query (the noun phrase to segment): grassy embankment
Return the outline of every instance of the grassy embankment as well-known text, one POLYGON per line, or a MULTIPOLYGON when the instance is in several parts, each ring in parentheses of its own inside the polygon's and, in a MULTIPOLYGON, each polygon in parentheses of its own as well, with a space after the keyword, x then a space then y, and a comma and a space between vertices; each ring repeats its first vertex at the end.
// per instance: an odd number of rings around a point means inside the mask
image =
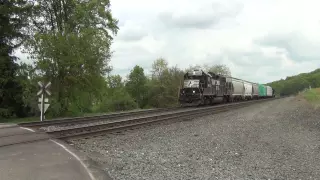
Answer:
MULTIPOLYGON (((40 117, 32 117, 20 118, 16 118, 12 117, 14 118, 3 119, 1 120, 0 118, 0 123, 20 123, 25 122, 40 121, 40 117)), ((85 114, 82 116, 91 116, 98 115, 109 114, 107 113, 92 113, 90 114, 85 114)), ((50 120, 53 118, 46 118, 46 120, 50 120)))
MULTIPOLYGON (((3 123, 20 123, 25 122, 40 121, 40 117, 28 117, 24 118, 12 118, 4 119, 0 119, 0 124, 3 123)), ((112 113, 116 113, 127 112, 125 111, 116 111, 118 112, 113 112, 97 113, 88 113, 81 115, 83 116, 77 116, 80 117, 91 116, 100 115, 104 115, 112 113)), ((144 110, 142 109, 137 109, 133 110, 129 110, 131 111, 140 110, 144 110)), ((49 117, 49 118, 45 119, 47 120, 51 120, 53 119, 49 117)))
POLYGON ((0 119, 0 123, 15 123, 28 122, 40 120, 40 117, 28 117, 26 118, 12 118, 4 119, 0 119))
POLYGON ((314 89, 308 90, 303 93, 303 97, 309 102, 317 108, 320 108, 320 88, 316 88, 314 89))

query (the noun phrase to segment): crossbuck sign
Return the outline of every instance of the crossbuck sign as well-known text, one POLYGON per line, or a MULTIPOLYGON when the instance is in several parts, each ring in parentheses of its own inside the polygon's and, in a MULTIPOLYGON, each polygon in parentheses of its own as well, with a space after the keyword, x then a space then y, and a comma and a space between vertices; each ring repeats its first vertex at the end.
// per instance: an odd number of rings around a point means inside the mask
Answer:
POLYGON ((40 90, 38 91, 37 96, 41 95, 41 98, 39 98, 39 103, 41 104, 38 104, 39 109, 41 112, 40 120, 43 121, 44 119, 44 115, 50 104, 48 102, 48 98, 45 98, 46 93, 49 97, 51 94, 50 90, 49 92, 49 87, 51 86, 51 82, 49 82, 49 83, 45 85, 44 83, 39 81, 38 84, 40 86, 40 90))

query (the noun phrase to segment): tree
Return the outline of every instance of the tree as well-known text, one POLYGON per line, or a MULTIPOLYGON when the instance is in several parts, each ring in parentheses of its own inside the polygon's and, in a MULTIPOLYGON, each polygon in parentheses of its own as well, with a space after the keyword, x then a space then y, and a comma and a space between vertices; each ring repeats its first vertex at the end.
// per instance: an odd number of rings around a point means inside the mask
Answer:
POLYGON ((144 73, 144 71, 142 67, 136 65, 131 72, 128 77, 128 82, 127 80, 126 87, 128 92, 136 101, 140 108, 141 108, 145 105, 144 101, 146 94, 147 91, 146 86, 147 78, 144 73))
POLYGON ((229 68, 226 65, 220 64, 216 65, 210 66, 204 66, 208 68, 205 68, 206 71, 215 73, 216 74, 220 74, 224 76, 231 76, 231 72, 229 68))
POLYGON ((52 82, 51 90, 53 91, 52 112, 55 116, 65 115, 71 107, 75 110, 71 112, 80 111, 87 111, 86 106, 90 106, 94 102, 100 97, 105 82, 103 76, 111 70, 109 63, 111 55, 110 48, 112 40, 112 34, 116 36, 118 29, 117 25, 118 21, 113 18, 110 8, 110 4, 109 0, 97 0, 93 1, 73 0, 35 0, 37 3, 33 16, 33 38, 27 43, 28 51, 35 62, 36 68, 41 76, 43 76, 43 80, 52 82))
POLYGON ((152 69, 151 71, 153 80, 154 79, 160 79, 163 73, 167 70, 168 70, 168 63, 165 59, 161 58, 157 59, 156 59, 152 65, 152 69))
POLYGON ((22 31, 27 25, 27 19, 32 7, 27 1, 22 0, 18 1, 9 0, 5 0, 0 2, 0 64, 0 116, 7 117, 11 116, 15 114, 20 117, 25 116, 23 103, 22 96, 22 86, 16 78, 16 73, 18 69, 18 64, 14 61, 18 58, 12 55, 13 51, 21 45, 26 38, 26 34, 22 31))
POLYGON ((148 90, 149 88, 148 96, 149 104, 153 107, 164 107, 165 105, 165 96, 166 92, 164 74, 167 70, 168 72, 168 63, 165 59, 161 58, 159 58, 154 61, 152 65, 151 76, 151 80, 148 84, 148 90))
POLYGON ((289 95, 298 93, 300 91, 304 90, 305 88, 309 88, 309 86, 313 87, 314 88, 320 87, 320 69, 318 69, 309 73, 301 73, 301 74, 289 77, 288 77, 284 80, 285 79, 278 80, 280 81, 276 81, 266 84, 269 85, 275 89, 276 94, 281 95, 289 95))
POLYGON ((165 82, 165 86, 167 90, 167 93, 166 98, 169 105, 176 105, 176 104, 178 101, 178 94, 182 84, 183 84, 183 79, 184 71, 183 71, 176 66, 174 67, 170 67, 166 73, 165 72, 165 77, 166 81, 165 82))
POLYGON ((133 99, 130 95, 126 90, 122 81, 122 80, 121 76, 117 75, 112 75, 114 76, 109 76, 107 79, 107 86, 105 89, 106 93, 104 94, 106 95, 101 97, 101 100, 98 106, 99 106, 99 111, 101 112, 116 111, 120 111, 133 109, 137 108, 137 104, 135 103, 133 99))
POLYGON ((149 105, 153 107, 168 107, 176 105, 178 97, 177 96, 180 84, 183 78, 183 76, 184 72, 176 67, 168 67, 168 64, 166 60, 162 58, 161 58, 154 61, 151 72, 152 72, 152 77, 150 81, 148 82, 147 86, 149 90, 148 95, 148 97, 149 105))
POLYGON ((39 112, 38 105, 38 97, 35 92, 37 92, 39 89, 37 82, 41 78, 36 75, 34 67, 32 65, 24 63, 20 63, 19 66, 18 70, 16 73, 16 77, 23 90, 21 95, 25 110, 28 110, 24 112, 27 116, 34 115, 38 112, 39 112))

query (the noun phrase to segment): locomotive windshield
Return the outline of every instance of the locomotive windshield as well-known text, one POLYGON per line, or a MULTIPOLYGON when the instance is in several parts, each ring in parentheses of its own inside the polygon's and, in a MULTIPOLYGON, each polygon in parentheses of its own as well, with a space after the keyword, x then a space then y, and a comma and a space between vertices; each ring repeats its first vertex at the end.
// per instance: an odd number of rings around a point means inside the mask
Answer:
POLYGON ((199 80, 200 79, 204 76, 203 71, 199 70, 192 70, 194 71, 190 71, 185 74, 184 78, 187 80, 195 79, 199 80))
POLYGON ((201 79, 201 76, 185 76, 186 81, 187 80, 192 79, 199 79, 197 80, 201 79))
POLYGON ((206 78, 206 74, 203 71, 199 70, 188 71, 184 76, 184 88, 197 88, 202 87, 202 86, 205 82, 206 78))

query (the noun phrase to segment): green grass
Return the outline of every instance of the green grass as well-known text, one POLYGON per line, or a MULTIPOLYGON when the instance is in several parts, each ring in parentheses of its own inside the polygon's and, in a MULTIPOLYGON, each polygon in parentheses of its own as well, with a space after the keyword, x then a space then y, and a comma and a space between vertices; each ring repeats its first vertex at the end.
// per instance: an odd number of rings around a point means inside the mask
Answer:
POLYGON ((40 117, 29 117, 25 118, 10 118, 2 120, 0 120, 0 123, 18 123, 27 122, 36 121, 40 121, 40 117))
MULTIPOLYGON (((7 118, 9 119, 0 120, 0 123, 21 123, 25 122, 40 121, 40 116, 38 117, 34 117, 18 118, 7 118)), ((98 115, 109 114, 107 113, 90 113, 86 114, 78 116, 76 117, 81 117, 98 115)), ((57 118, 53 118, 48 117, 44 120, 60 119, 59 118, 58 116, 57 118)), ((60 117, 61 118, 66 118, 64 117, 60 117)))
POLYGON ((318 108, 319 106, 320 108, 320 88, 316 88, 316 89, 307 90, 307 91, 303 93, 303 97, 309 102, 314 105, 314 106, 318 108))
MULTIPOLYGON (((40 121, 40 115, 39 117, 35 117, 19 118, 13 118, 3 119, 5 120, 1 119, 0 118, 0 123, 21 123, 25 122, 40 121)), ((116 111, 118 112, 109 112, 93 113, 86 113, 82 115, 76 116, 79 117, 93 116, 98 115, 104 115, 112 113, 120 113, 121 111, 116 111)), ((48 120, 53 119, 49 117, 48 116, 46 120, 48 120)), ((137 110, 144 110, 142 109, 134 109, 137 110)), ((132 110, 127 110, 130 111, 134 111, 132 110)), ((125 111, 123 111, 123 112, 127 112, 125 111)), ((60 117, 63 118, 65 117, 60 117)), ((55 117, 54 119, 56 119, 55 117)))

